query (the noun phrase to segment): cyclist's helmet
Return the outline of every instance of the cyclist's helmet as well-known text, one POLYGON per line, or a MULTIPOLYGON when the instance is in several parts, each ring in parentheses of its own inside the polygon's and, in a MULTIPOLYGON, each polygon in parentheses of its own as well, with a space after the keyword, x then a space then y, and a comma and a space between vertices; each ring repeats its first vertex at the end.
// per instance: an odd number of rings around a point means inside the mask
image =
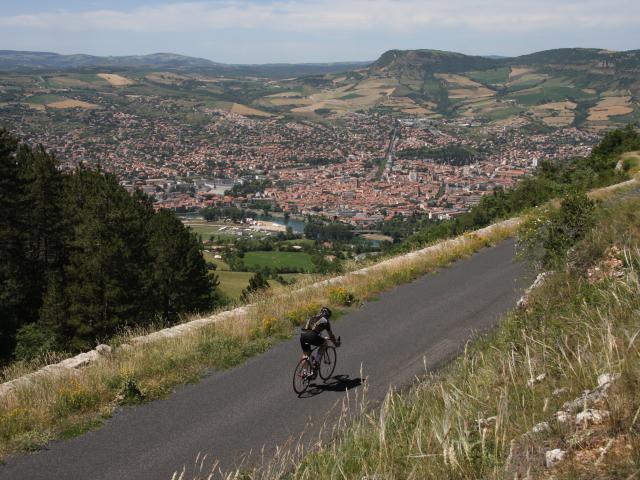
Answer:
POLYGON ((320 315, 328 319, 330 318, 332 313, 330 309, 328 307, 324 306, 323 306, 320 311, 320 315))

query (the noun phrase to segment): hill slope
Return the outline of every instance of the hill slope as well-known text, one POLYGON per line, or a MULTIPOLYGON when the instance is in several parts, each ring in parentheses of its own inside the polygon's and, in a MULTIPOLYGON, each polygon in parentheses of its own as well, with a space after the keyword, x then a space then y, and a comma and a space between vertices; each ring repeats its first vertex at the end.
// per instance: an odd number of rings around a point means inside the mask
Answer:
POLYGON ((306 85, 313 86, 319 90, 307 96, 308 104, 291 110, 300 112, 327 111, 337 115, 365 109, 372 109, 437 118, 458 119, 465 122, 505 122, 534 123, 554 127, 574 125, 601 128, 640 119, 638 100, 640 96, 640 51, 614 52, 595 49, 576 49, 550 50, 512 58, 491 58, 432 50, 389 50, 368 67, 339 75, 324 76, 324 84, 318 78, 302 80, 306 85))

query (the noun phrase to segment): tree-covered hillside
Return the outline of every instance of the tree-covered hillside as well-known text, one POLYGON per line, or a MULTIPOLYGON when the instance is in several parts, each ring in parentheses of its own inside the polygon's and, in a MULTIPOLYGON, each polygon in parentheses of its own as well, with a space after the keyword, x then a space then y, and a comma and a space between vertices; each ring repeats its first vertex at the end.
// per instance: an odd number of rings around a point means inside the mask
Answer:
POLYGON ((0 361, 15 357, 27 358, 44 351, 76 351, 88 348, 126 328, 137 328, 156 322, 174 322, 183 313, 208 310, 213 305, 214 280, 209 278, 198 239, 172 213, 165 211, 154 212, 148 199, 138 191, 132 195, 119 185, 114 176, 81 168, 71 173, 61 173, 56 158, 39 147, 32 149, 0 130, 0 319, 0 361))

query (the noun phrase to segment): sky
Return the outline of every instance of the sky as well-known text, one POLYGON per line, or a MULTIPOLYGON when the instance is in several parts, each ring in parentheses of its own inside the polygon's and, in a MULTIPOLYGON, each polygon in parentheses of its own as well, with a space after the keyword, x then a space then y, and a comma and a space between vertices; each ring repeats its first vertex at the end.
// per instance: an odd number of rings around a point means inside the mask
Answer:
POLYGON ((228 63, 321 62, 374 60, 386 50, 424 48, 454 51, 468 54, 513 56, 547 49, 565 47, 590 47, 618 50, 640 49, 640 0, 214 0, 210 1, 152 0, 1 0, 0 5, 0 49, 13 50, 49 51, 66 54, 123 55, 171 52, 228 63))

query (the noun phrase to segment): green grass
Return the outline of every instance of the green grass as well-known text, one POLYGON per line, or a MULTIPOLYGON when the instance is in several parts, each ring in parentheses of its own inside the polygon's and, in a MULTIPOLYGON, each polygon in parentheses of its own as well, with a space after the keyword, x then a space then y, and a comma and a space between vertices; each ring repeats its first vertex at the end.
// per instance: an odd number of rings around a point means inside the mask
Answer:
POLYGON ((302 252, 259 251, 246 252, 243 260, 246 267, 250 269, 258 269, 268 267, 272 269, 285 268, 293 268, 308 272, 314 271, 314 265, 309 254, 302 252))
POLYGON ((204 241, 208 240, 211 235, 218 235, 220 229, 220 225, 202 224, 188 224, 188 227, 194 232, 201 236, 204 241))
POLYGON ((472 72, 466 75, 471 79, 483 84, 488 85, 500 84, 507 82, 511 71, 511 67, 503 67, 489 70, 472 72))
POLYGON ((48 94, 43 94, 39 95, 35 95, 28 97, 25 99, 28 103, 37 104, 43 105, 51 103, 65 100, 66 98, 58 95, 48 94))
POLYGON ((482 115, 488 118, 493 121, 502 120, 519 114, 524 110, 520 107, 514 106, 508 106, 506 107, 493 109, 489 111, 483 112, 482 115))
POLYGON ((218 288, 227 298, 234 299, 240 298, 242 291, 248 286, 249 280, 254 274, 251 272, 236 272, 232 271, 218 270, 216 274, 220 282, 218 288))
POLYGON ((532 92, 514 93, 508 95, 508 98, 514 99, 519 103, 526 106, 532 106, 543 103, 570 100, 578 101, 594 97, 594 95, 584 92, 580 89, 564 83, 562 79, 552 79, 543 83, 532 92))
POLYGON ((213 254, 207 251, 203 251, 203 256, 206 262, 215 264, 217 267, 217 271, 226 270, 230 270, 230 268, 228 264, 223 260, 219 259, 215 259, 213 254))
POLYGON ((359 98, 361 98, 365 95, 361 95, 356 93, 349 93, 345 95, 338 98, 344 100, 354 99, 359 98))

